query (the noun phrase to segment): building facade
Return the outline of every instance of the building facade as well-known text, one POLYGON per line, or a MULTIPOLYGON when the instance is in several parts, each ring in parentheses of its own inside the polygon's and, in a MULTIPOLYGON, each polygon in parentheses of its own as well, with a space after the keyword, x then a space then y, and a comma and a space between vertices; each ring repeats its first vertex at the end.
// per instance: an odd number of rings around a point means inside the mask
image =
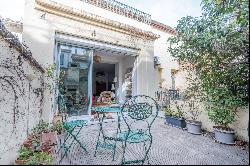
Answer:
MULTIPOLYGON (((152 20, 150 15, 138 10, 115 1, 105 0, 82 1, 78 0, 69 1, 65 0, 27 0, 25 4, 22 39, 25 44, 28 45, 33 55, 45 68, 52 64, 56 64, 55 71, 55 78, 62 70, 64 74, 63 80, 64 84, 63 90, 69 92, 68 96, 79 96, 79 108, 72 108, 72 113, 76 113, 79 109, 84 110, 82 114, 91 114, 92 96, 98 98, 101 91, 109 91, 113 88, 117 102, 122 102, 128 97, 134 94, 144 94, 154 97, 161 81, 161 76, 159 67, 155 66, 155 53, 162 59, 165 59, 167 45, 166 41, 167 37, 175 33, 172 28, 161 24, 152 20), (98 63, 95 59, 101 59, 98 63), (101 77, 96 77, 97 73, 101 77)), ((44 115, 45 119, 50 117, 57 112, 58 108, 56 103, 59 92, 54 91, 52 94, 52 99, 48 99, 45 103, 47 111, 44 115)))

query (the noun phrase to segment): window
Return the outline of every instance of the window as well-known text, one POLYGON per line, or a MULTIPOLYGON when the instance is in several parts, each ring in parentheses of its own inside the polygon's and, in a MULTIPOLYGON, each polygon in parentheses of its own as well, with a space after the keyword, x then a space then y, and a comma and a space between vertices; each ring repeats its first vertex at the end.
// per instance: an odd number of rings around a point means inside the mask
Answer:
POLYGON ((63 52, 60 56, 60 65, 63 66, 64 66, 64 54, 63 52))

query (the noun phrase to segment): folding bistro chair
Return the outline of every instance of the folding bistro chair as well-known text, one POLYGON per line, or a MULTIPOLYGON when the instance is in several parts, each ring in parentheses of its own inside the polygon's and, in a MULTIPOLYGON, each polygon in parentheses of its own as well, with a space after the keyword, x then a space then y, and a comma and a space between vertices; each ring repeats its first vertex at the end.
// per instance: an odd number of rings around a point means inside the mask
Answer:
MULTIPOLYGON (((83 144, 79 141, 78 137, 83 127, 87 124, 87 120, 75 120, 67 122, 66 119, 62 118, 64 119, 63 124, 64 129, 65 129, 67 134, 66 135, 64 139, 62 145, 60 142, 60 146, 59 149, 57 153, 58 154, 62 148, 64 149, 64 153, 59 162, 60 164, 63 159, 68 153, 69 150, 71 149, 74 142, 78 143, 82 149, 86 152, 88 152, 87 151, 83 144)), ((60 94, 58 99, 59 105, 61 109, 65 109, 64 111, 66 110, 66 106, 64 96, 61 94, 60 94)))
POLYGON ((148 154, 150 149, 152 145, 152 140, 153 138, 151 132, 151 127, 154 121, 158 114, 159 108, 159 106, 156 101, 152 98, 148 96, 143 95, 139 95, 130 98, 124 103, 121 109, 121 113, 124 121, 127 126, 127 130, 121 131, 118 135, 118 139, 122 141, 123 156, 122 157, 122 165, 127 164, 137 163, 141 163, 144 164, 145 160, 148 160, 148 154), (126 151, 127 153, 128 144, 138 144, 140 143, 144 144, 143 145, 144 153, 141 159, 131 160, 130 158, 130 160, 126 158, 126 151))

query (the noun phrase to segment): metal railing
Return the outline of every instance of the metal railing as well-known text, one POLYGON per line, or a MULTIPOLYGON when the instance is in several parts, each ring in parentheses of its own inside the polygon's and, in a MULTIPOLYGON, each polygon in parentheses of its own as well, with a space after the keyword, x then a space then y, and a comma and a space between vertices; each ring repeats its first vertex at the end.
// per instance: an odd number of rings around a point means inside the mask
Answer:
POLYGON ((150 25, 152 21, 151 17, 152 16, 148 14, 132 7, 122 3, 115 0, 80 0, 82 1, 99 7, 113 12, 127 17, 130 18, 137 20, 137 21, 145 23, 150 25))
POLYGON ((168 90, 158 91, 155 92, 155 98, 161 108, 165 106, 169 105, 171 100, 181 100, 180 90, 179 92, 179 90, 169 89, 168 90))

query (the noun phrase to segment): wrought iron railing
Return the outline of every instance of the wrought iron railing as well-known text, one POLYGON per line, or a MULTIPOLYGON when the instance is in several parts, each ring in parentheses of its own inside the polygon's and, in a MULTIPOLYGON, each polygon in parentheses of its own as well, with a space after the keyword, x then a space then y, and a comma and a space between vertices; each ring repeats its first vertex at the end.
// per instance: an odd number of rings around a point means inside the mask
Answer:
POLYGON ((161 106, 159 107, 163 107, 169 105, 171 100, 181 100, 180 90, 179 92, 179 90, 167 89, 169 90, 157 91, 155 93, 155 98, 158 103, 161 106))
POLYGON ((122 3, 115 0, 80 0, 82 1, 105 9, 121 15, 137 20, 137 21, 145 23, 150 25, 152 21, 151 17, 152 16, 148 14, 132 7, 122 3))

